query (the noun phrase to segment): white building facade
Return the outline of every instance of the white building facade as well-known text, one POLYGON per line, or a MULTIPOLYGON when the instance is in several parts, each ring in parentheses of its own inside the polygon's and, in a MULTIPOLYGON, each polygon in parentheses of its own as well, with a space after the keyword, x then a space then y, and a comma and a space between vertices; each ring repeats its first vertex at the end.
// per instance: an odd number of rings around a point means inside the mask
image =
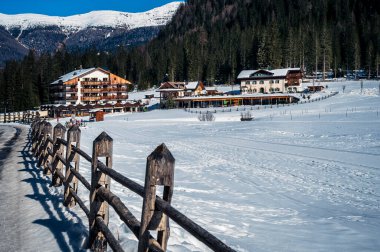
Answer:
POLYGON ((301 92, 303 91, 302 82, 302 72, 300 68, 285 68, 287 69, 282 69, 266 70, 262 69, 256 70, 244 70, 238 75, 237 80, 240 81, 240 88, 242 94, 267 93, 290 93, 301 92))

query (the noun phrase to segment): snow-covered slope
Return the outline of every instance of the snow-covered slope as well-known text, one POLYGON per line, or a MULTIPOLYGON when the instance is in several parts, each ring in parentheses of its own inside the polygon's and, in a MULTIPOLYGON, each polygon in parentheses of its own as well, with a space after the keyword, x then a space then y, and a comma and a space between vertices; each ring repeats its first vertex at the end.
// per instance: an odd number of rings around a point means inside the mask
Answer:
POLYGON ((36 14, 22 14, 12 15, 0 14, 0 26, 3 26, 7 29, 18 28, 24 30, 44 26, 56 26, 60 27, 69 33, 88 28, 89 27, 111 27, 118 28, 123 27, 131 29, 140 27, 157 26, 165 25, 171 18, 182 2, 173 2, 146 12, 138 13, 132 13, 113 11, 94 11, 84 14, 69 16, 67 17, 51 16, 36 14))

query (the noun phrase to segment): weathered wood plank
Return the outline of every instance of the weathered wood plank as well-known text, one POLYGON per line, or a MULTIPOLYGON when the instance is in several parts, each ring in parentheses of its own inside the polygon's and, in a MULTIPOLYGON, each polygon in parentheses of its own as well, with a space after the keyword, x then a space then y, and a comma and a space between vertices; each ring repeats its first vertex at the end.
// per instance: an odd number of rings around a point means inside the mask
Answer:
POLYGON ((168 216, 161 211, 155 208, 156 194, 156 186, 160 185, 164 186, 163 199, 170 204, 173 192, 174 180, 174 169, 175 159, 167 148, 165 144, 161 144, 148 156, 147 161, 144 194, 141 224, 139 235, 139 241, 138 252, 148 252, 149 248, 149 230, 157 230, 157 241, 165 252, 166 250, 167 244, 170 232, 168 216))
POLYGON ((70 207, 75 206, 76 202, 72 196, 70 192, 69 187, 73 188, 74 191, 77 192, 78 186, 78 182, 76 177, 72 173, 70 169, 71 162, 74 162, 74 169, 77 173, 79 170, 79 162, 80 158, 79 155, 72 151, 72 146, 80 147, 80 140, 81 132, 78 126, 75 125, 71 127, 67 133, 66 157, 66 162, 65 179, 67 183, 64 190, 64 205, 70 207))
MULTIPOLYGON (((115 195, 109 190, 103 187, 99 187, 101 188, 98 188, 98 196, 99 196, 104 200, 108 202, 113 208, 120 218, 129 228, 135 235, 138 239, 139 235, 140 223, 137 219, 131 212, 124 204, 120 199, 120 198, 115 195)), ((150 250, 159 252, 163 252, 163 251, 160 244, 150 235, 149 238, 149 246, 150 250)))
POLYGON ((56 171, 61 172, 62 174, 63 167, 63 163, 58 159, 57 155, 59 155, 63 156, 64 154, 65 146, 59 143, 58 144, 58 139, 62 139, 65 137, 66 129, 62 124, 58 123, 54 128, 53 133, 53 146, 54 144, 53 151, 54 155, 52 163, 53 163, 52 168, 52 180, 51 185, 56 187, 62 185, 62 182, 58 175, 57 177, 56 171))
MULTIPOLYGON (((70 172, 80 181, 81 181, 84 186, 90 191, 91 186, 90 184, 79 172, 75 171, 74 167, 70 165, 70 172)), ((65 159, 60 155, 58 154, 56 155, 60 162, 62 162, 65 167, 66 167, 67 163, 65 159)))
MULTIPOLYGON (((107 225, 108 225, 104 220, 104 219, 99 216, 98 215, 95 219, 97 228, 98 228, 105 237, 106 239, 113 251, 118 252, 122 252, 124 251, 117 240, 109 229, 107 225)), ((103 251, 101 250, 96 250, 96 249, 93 251, 103 251)))
POLYGON ((96 195, 99 187, 103 186, 108 189, 110 189, 110 177, 97 169, 98 165, 98 158, 105 157, 105 164, 110 170, 112 167, 113 139, 108 135, 104 131, 94 140, 93 144, 91 178, 90 203, 89 231, 89 246, 92 250, 101 251, 106 251, 107 242, 105 236, 100 232, 99 228, 96 224, 96 218, 99 217, 103 219, 105 225, 108 225, 109 219, 109 204, 96 195))

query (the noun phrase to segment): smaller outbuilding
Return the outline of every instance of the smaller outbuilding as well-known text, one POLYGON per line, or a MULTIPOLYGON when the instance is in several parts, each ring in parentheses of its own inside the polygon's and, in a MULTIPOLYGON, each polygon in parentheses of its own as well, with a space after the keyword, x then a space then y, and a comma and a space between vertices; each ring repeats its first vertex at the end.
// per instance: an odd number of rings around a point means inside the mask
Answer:
POLYGON ((319 92, 325 89, 325 87, 321 85, 317 85, 315 86, 309 86, 307 87, 310 93, 311 92, 319 92))

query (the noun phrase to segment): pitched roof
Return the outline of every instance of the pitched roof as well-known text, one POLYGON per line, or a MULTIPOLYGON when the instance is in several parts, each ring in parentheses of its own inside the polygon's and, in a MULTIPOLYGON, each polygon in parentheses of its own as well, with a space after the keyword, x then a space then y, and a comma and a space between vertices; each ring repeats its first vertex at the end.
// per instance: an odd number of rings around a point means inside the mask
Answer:
POLYGON ((89 68, 87 69, 83 69, 75 70, 71 72, 61 76, 60 78, 55 81, 51 83, 51 85, 58 84, 60 81, 65 82, 77 77, 78 76, 85 74, 95 69, 96 68, 89 68))
POLYGON ((252 75, 257 72, 265 70, 264 71, 274 74, 271 76, 276 77, 282 77, 286 76, 289 71, 300 71, 300 68, 282 68, 284 69, 279 69, 267 70, 263 69, 253 70, 245 70, 241 71, 237 78, 238 79, 242 79, 251 78, 252 75))
POLYGON ((158 89, 169 89, 171 88, 176 89, 184 87, 185 83, 183 82, 163 82, 158 89))
POLYGON ((195 90, 199 84, 199 82, 197 81, 195 82, 188 82, 186 85, 186 89, 189 90, 195 90))

